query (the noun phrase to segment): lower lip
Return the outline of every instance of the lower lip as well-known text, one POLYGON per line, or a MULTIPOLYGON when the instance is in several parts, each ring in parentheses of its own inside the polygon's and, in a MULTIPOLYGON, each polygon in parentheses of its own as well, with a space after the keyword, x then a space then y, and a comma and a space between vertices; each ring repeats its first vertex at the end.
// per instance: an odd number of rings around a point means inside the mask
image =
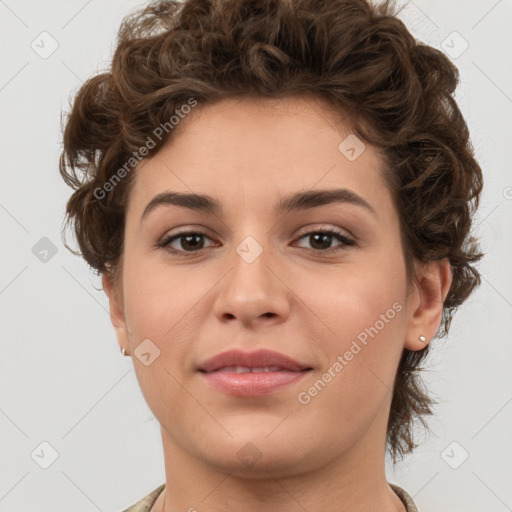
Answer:
POLYGON ((222 392, 235 396, 242 396, 249 397, 266 395, 297 382, 303 378, 310 371, 288 371, 285 370, 281 371, 246 373, 224 372, 218 371, 202 374, 210 385, 214 388, 222 392))

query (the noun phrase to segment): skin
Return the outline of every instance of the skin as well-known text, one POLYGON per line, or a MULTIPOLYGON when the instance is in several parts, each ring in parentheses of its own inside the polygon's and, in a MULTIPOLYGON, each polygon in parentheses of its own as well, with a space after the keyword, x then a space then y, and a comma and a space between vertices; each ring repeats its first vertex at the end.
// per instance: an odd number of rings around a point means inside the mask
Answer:
POLYGON ((132 355, 141 341, 149 337, 161 353, 148 367, 135 357, 131 358, 144 396, 161 426, 167 484, 152 511, 222 510, 267 511, 369 511, 394 512, 405 508, 387 483, 385 472, 385 440, 395 374, 403 349, 418 350, 436 334, 451 281, 449 261, 443 260, 416 267, 421 278, 419 287, 407 282, 400 240, 398 213, 382 178, 383 157, 376 148, 369 145, 355 161, 349 161, 337 148, 351 131, 349 125, 334 118, 332 109, 317 99, 297 97, 276 100, 247 98, 223 100, 207 107, 198 106, 183 120, 175 137, 138 167, 127 207, 121 278, 115 282, 107 272, 102 277, 120 347, 132 355), (197 364, 222 351, 237 347, 247 350, 267 347, 309 364, 314 370, 301 381, 264 397, 250 398, 231 397, 210 387, 196 371, 197 364), (370 203, 377 215, 355 204, 334 203, 287 214, 275 214, 274 207, 281 197, 302 190, 348 188, 370 203), (308 404, 299 403, 298 394, 312 386, 350 346, 357 335, 374 324, 396 302, 403 307, 308 404), (222 202, 223 216, 197 212, 177 205, 160 206, 141 222, 141 213, 154 196, 165 191, 208 194, 222 202), (184 258, 157 247, 157 243, 180 228, 207 233, 192 249, 181 237, 172 241, 172 248, 185 254, 184 258), (357 242, 348 247, 334 236, 325 244, 338 250, 329 254, 308 235, 330 227, 357 242), (252 236, 264 250, 254 262, 248 264, 235 250, 247 236, 252 236), (240 460, 237 453, 250 441, 261 457, 251 468, 240 460))

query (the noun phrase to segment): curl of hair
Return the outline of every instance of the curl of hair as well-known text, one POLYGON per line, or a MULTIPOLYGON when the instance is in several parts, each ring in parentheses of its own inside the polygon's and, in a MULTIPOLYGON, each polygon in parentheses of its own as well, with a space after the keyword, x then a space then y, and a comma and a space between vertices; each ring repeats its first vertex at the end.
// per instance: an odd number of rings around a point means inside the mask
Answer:
MULTIPOLYGON (((212 103, 224 97, 244 96, 276 98, 299 94, 321 98, 341 112, 349 112, 354 133, 367 142, 382 148, 387 163, 384 176, 399 212, 404 258, 409 279, 415 279, 414 263, 449 258, 454 280, 444 303, 439 336, 446 336, 454 312, 480 283, 480 275, 473 265, 483 256, 470 229, 483 185, 482 172, 474 157, 468 129, 453 96, 459 77, 457 69, 443 53, 414 39, 398 16, 390 0, 374 6, 365 0, 190 0, 184 1, 154 1, 123 20, 110 68, 86 81, 78 91, 63 130, 63 148, 59 167, 62 177, 74 190, 66 206, 67 225, 72 223, 81 254, 65 247, 84 258, 97 273, 117 272, 122 261, 125 211, 135 170, 129 174, 100 199, 94 191, 101 187, 145 144, 155 128, 165 122, 192 97, 200 104, 212 103)), ((429 343, 422 351, 404 351, 397 371, 387 431, 387 447, 395 462, 416 447, 413 438, 414 421, 432 413, 433 400, 422 386, 417 372, 429 349, 429 343)), ((174 129, 157 141, 152 155, 174 134, 174 129)))

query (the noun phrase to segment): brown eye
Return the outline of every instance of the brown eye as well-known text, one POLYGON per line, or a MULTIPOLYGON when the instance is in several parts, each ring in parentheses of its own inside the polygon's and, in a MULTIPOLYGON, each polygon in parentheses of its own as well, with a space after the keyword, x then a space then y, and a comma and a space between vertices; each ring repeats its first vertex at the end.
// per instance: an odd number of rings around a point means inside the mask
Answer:
MULTIPOLYGON (((332 229, 326 229, 307 232, 301 236, 298 240, 306 239, 311 247, 302 247, 317 252, 331 253, 344 250, 348 246, 355 245, 355 242, 347 237, 342 233, 332 229), (333 242, 337 240, 339 242, 336 246, 332 246, 333 242)), ((205 239, 212 240, 205 233, 193 231, 187 232, 183 231, 164 238, 158 245, 160 247, 174 255, 183 256, 199 252, 203 249, 208 248, 205 245, 205 239)))
POLYGON ((165 238, 159 245, 161 247, 175 254, 182 255, 186 255, 186 253, 190 253, 197 252, 205 248, 204 243, 204 237, 209 238, 205 233, 197 232, 182 232, 165 238))
POLYGON ((336 230, 330 229, 324 230, 311 231, 301 236, 299 240, 306 238, 311 245, 310 249, 312 250, 324 252, 333 252, 339 250, 343 250, 345 246, 350 246, 355 244, 355 242, 336 230), (331 247, 334 238, 341 242, 342 247, 338 249, 331 247))

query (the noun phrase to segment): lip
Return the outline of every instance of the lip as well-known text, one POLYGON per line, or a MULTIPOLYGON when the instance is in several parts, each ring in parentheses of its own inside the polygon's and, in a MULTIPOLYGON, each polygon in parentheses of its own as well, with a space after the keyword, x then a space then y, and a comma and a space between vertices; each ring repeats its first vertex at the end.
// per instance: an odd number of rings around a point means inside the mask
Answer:
POLYGON ((237 349, 231 349, 220 353, 203 362, 198 368, 199 370, 207 373, 215 371, 221 368, 227 368, 237 366, 245 366, 251 368, 258 368, 274 366, 278 366, 285 370, 296 371, 300 371, 310 367, 306 364, 302 364, 288 356, 268 349, 261 349, 251 352, 247 352, 237 349))
POLYGON ((312 368, 308 364, 303 364, 281 353, 265 349, 249 352, 233 349, 216 355, 201 364, 197 369, 200 373, 212 387, 222 392, 235 396, 243 396, 250 397, 266 395, 299 381, 307 375, 312 368), (257 369, 262 369, 268 367, 274 367, 274 371, 261 371, 242 373, 238 373, 233 369, 240 366, 257 369))

